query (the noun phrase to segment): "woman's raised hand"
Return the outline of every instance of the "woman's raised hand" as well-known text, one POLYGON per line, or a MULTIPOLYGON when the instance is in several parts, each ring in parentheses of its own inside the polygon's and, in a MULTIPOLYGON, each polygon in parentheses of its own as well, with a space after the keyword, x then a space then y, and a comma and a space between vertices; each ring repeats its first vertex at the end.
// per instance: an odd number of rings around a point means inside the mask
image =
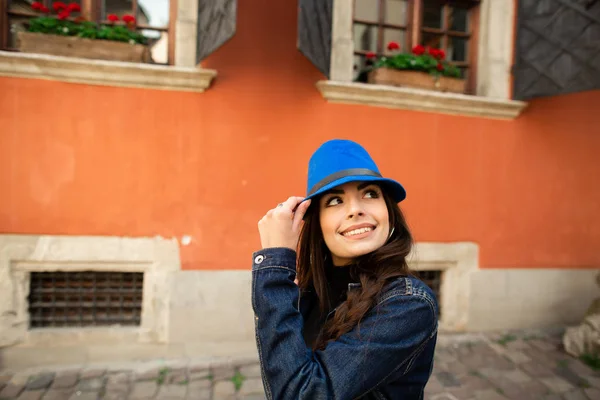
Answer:
POLYGON ((262 248, 284 247, 296 250, 303 221, 303 218, 310 204, 310 200, 304 201, 303 197, 292 196, 282 203, 273 209, 269 210, 263 218, 258 222, 258 226, 262 248))

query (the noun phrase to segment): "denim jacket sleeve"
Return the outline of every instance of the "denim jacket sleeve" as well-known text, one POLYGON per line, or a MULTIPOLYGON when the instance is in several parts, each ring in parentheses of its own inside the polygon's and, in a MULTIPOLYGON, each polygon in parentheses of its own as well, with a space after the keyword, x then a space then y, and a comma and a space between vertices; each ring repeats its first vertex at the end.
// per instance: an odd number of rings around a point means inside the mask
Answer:
POLYGON ((364 395, 386 381, 388 377, 401 369, 407 372, 411 363, 437 331, 437 307, 426 294, 416 291, 407 295, 405 290, 387 290, 376 305, 353 330, 343 335, 337 340, 328 344, 324 350, 313 351, 306 346, 302 335, 303 319, 298 309, 299 290, 294 281, 296 274, 296 252, 290 249, 270 248, 253 253, 252 304, 255 315, 256 338, 264 387, 268 399, 353 399, 364 395))

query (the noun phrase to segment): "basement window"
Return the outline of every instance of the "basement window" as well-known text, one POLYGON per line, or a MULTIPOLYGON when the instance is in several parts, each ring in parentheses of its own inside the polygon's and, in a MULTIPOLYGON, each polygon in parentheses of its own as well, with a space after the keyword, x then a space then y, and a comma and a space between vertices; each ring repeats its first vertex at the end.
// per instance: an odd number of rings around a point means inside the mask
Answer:
MULTIPOLYGON (((423 271, 418 271, 418 277, 426 284, 431 288, 434 293, 439 304, 441 304, 441 293, 442 271, 438 270, 425 270, 423 271)), ((441 309, 440 314, 441 316, 441 309)))
POLYGON ((28 297, 30 324, 30 328, 73 327, 86 327, 120 325, 125 326, 140 326, 142 307, 144 274, 139 272, 112 272, 79 271, 75 272, 31 272, 30 283, 30 292, 28 297))

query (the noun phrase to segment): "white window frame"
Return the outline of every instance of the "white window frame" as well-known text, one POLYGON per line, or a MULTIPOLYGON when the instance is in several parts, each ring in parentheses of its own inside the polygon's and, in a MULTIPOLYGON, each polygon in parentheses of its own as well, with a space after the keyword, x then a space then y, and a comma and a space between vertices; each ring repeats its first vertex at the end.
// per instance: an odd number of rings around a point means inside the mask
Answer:
POLYGON ((454 94, 416 89, 359 83, 353 82, 354 49, 353 20, 354 0, 334 0, 333 6, 330 80, 317 82, 317 86, 326 99, 335 102, 361 104, 463 115, 505 119, 512 119, 517 117, 528 103, 511 99, 511 72, 513 57, 516 0, 482 0, 480 4, 476 95, 454 94))

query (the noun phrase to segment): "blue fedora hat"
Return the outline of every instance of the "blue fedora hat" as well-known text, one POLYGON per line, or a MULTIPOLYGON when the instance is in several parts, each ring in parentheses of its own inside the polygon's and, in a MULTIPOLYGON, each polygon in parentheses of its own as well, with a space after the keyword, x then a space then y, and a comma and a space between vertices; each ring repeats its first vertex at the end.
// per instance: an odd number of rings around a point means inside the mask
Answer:
POLYGON ((382 184, 387 191, 393 197, 396 202, 400 202, 406 198, 406 192, 402 185, 394 180, 382 177, 374 161, 365 149, 357 143, 349 140, 335 139, 324 143, 314 152, 309 161, 306 199, 314 198, 337 186, 350 182, 359 181, 371 181, 382 184))

